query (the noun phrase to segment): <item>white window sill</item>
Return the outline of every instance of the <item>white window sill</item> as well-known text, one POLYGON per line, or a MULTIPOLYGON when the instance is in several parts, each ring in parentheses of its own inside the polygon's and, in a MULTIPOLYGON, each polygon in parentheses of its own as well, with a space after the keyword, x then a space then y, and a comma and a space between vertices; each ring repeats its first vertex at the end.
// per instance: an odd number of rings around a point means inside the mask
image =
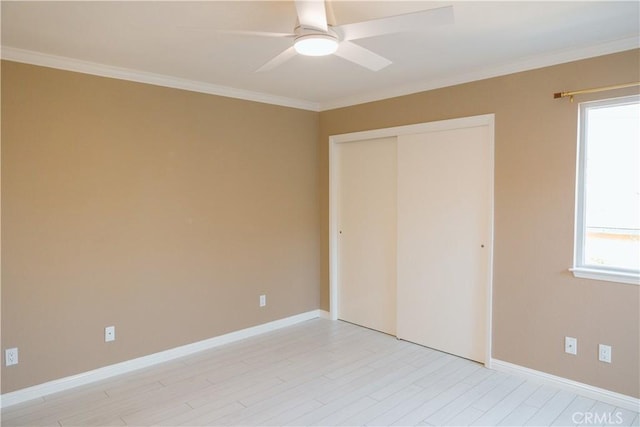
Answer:
POLYGON ((569 269, 575 277, 582 278, 606 281, 614 282, 637 285, 640 285, 640 275, 631 273, 627 273, 601 269, 596 269, 577 267, 569 269))

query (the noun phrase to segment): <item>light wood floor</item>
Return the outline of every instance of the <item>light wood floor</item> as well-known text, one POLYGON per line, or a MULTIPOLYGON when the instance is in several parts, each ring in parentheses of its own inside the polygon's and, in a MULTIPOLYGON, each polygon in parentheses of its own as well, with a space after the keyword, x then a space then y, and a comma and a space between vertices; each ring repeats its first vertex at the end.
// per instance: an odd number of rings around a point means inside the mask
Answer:
POLYGON ((3 426, 24 425, 84 426, 93 425, 164 425, 171 426, 194 425, 385 425, 573 425, 573 413, 611 413, 616 425, 638 425, 638 414, 548 386, 532 383, 517 377, 489 370, 476 363, 396 339, 387 335, 346 323, 317 319, 270 333, 224 346, 171 362, 8 408, 2 411, 3 426))

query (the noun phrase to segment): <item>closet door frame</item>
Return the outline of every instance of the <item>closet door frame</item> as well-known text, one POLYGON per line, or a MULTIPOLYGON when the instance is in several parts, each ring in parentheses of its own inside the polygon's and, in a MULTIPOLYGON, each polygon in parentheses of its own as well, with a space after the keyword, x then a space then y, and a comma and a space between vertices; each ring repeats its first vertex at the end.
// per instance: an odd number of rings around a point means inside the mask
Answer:
POLYGON ((482 115, 402 126, 329 136, 329 267, 330 301, 330 319, 338 320, 338 309, 340 302, 339 287, 338 226, 338 190, 340 186, 337 164, 337 144, 406 135, 475 127, 487 126, 489 135, 490 181, 490 224, 488 248, 489 252, 489 260, 485 307, 486 305, 486 347, 485 366, 491 367, 492 317, 493 252, 494 244, 494 208, 495 134, 494 129, 495 117, 494 113, 482 115))

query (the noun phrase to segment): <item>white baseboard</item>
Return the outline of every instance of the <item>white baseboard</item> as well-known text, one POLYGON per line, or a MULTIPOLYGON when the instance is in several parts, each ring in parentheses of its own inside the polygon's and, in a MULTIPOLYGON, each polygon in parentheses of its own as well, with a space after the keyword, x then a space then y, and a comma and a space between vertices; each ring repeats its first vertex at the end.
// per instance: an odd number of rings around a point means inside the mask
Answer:
POLYGON ((129 360, 90 371, 44 383, 1 395, 0 400, 0 409, 13 405, 35 399, 41 398, 47 395, 84 385, 136 370, 148 367, 205 350, 272 331, 319 317, 326 318, 326 311, 320 310, 314 310, 219 336, 134 359, 129 360))
POLYGON ((530 380, 547 384, 593 399, 608 403, 614 406, 634 411, 640 411, 640 399, 568 379, 507 362, 495 359, 491 359, 489 366, 492 369, 526 378, 530 380))

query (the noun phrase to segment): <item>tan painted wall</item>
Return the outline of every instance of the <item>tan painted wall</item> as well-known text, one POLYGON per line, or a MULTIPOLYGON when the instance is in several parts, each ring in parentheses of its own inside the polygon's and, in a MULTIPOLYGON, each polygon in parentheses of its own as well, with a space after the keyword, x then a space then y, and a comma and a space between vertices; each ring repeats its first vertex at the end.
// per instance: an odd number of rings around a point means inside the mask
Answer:
POLYGON ((328 135, 488 113, 496 113, 496 168, 493 357, 633 396, 639 397, 640 287, 576 279, 567 272, 572 256, 577 104, 551 98, 552 92, 638 80, 640 51, 632 51, 318 114, 261 104, 6 62, 2 62, 2 347, 20 347, 20 365, 2 369, 2 393, 320 307, 328 311, 328 135), (597 343, 613 345, 613 364, 597 362, 597 343), (579 355, 574 357, 562 353, 564 335, 578 337, 579 355), (112 324, 117 326, 117 342, 103 344, 103 327, 112 324), (269 296, 267 309, 257 309, 257 295, 264 292, 269 296))
MULTIPOLYGON (((629 285, 574 278, 567 270, 572 264, 577 116, 577 103, 551 99, 554 92, 637 81, 640 74, 640 51, 627 52, 346 108, 321 113, 319 140, 322 255, 321 308, 328 309, 328 139, 330 135, 490 113, 496 114, 495 159, 495 222, 493 324, 493 357, 506 361, 636 397, 640 396, 639 377, 640 324, 639 320, 640 286, 629 285), (609 365, 596 360, 598 342, 613 345, 613 363, 609 365), (578 356, 571 356, 564 353, 564 335, 578 338, 578 356)), ((596 96, 608 98, 633 92, 619 90, 596 96)), ((596 98, 581 96, 576 101, 596 98)))
POLYGON ((2 348, 19 347, 20 364, 2 370, 2 393, 319 308, 319 231, 317 136, 317 113, 7 62, 2 65, 2 348), (116 342, 103 343, 104 326, 116 325, 116 342), (266 292, 269 305, 259 310, 258 296, 266 292))

